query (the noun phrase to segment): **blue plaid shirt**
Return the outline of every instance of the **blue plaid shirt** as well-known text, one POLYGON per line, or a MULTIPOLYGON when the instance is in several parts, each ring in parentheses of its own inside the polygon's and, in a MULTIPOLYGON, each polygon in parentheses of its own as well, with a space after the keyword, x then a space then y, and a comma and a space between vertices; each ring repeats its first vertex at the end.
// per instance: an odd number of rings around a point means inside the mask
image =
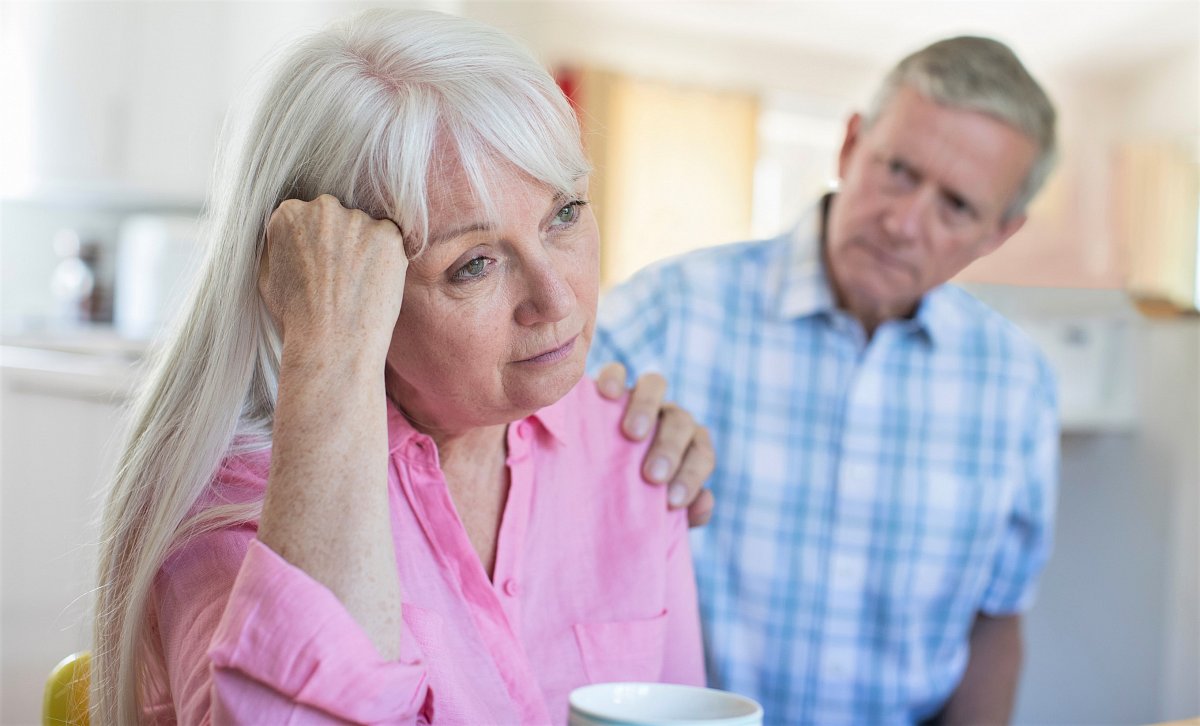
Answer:
POLYGON ((767 722, 794 724, 897 724, 917 722, 937 712, 957 685, 967 662, 969 631, 978 612, 1001 616, 1026 610, 1050 548, 1056 493, 1058 439, 1054 377, 1038 350, 1017 328, 958 288, 944 285, 926 294, 913 318, 884 323, 868 342, 858 321, 836 308, 818 248, 819 213, 814 209, 795 233, 772 240, 710 248, 646 269, 604 296, 590 359, 594 368, 616 359, 636 374, 659 370, 671 384, 670 396, 711 429, 719 461, 711 485, 717 501, 712 522, 692 535, 711 685, 753 696, 763 704, 767 722))

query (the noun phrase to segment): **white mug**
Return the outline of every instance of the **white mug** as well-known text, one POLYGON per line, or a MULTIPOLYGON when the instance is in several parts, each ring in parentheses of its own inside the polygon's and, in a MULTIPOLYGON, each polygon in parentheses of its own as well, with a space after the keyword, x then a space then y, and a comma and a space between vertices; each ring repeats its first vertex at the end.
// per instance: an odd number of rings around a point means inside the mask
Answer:
POLYGON ((763 717, 762 707, 754 700, 729 692, 692 686, 655 683, 602 683, 574 689, 569 696, 569 726, 761 726, 763 717))

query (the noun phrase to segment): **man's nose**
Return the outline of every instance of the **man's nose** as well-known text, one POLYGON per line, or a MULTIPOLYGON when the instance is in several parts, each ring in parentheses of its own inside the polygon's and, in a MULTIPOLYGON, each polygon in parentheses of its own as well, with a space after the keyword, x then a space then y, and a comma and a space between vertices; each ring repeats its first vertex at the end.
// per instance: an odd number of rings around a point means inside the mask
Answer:
POLYGON ((897 240, 909 242, 921 239, 927 229, 935 210, 936 198, 936 190, 921 185, 909 193, 893 199, 885 216, 885 230, 889 235, 897 240))

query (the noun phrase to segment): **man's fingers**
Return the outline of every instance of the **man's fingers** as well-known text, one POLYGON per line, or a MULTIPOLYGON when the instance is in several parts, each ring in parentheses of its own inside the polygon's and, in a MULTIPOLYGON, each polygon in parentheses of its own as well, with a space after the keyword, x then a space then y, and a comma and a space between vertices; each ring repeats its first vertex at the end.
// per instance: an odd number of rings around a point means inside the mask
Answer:
POLYGON ((697 497, 688 508, 688 521, 690 527, 705 526, 711 518, 714 507, 714 498, 710 489, 702 489, 697 497))
MULTIPOLYGON (((650 433, 660 416, 667 387, 666 379, 656 373, 648 373, 638 379, 630 396, 622 424, 622 430, 628 438, 637 441, 643 440, 650 433)), ((674 468, 673 464, 660 481, 665 481, 665 476, 669 476, 674 468)), ((684 447, 679 447, 674 461, 678 461, 678 454, 682 453, 684 447)), ((656 439, 662 439, 661 432, 656 439)), ((686 438, 690 439, 690 432, 686 438)))
POLYGON ((678 471, 673 478, 667 494, 671 507, 691 506, 702 491, 703 484, 711 475, 715 467, 715 453, 707 430, 701 426, 697 426, 694 434, 685 452, 678 471))
POLYGON ((700 428, 686 411, 672 404, 665 404, 659 415, 659 425, 652 444, 645 458, 643 466, 643 477, 653 483, 661 483, 674 482, 680 473, 680 465, 700 428))
POLYGON ((624 365, 613 361, 602 368, 596 380, 598 389, 602 396, 611 400, 619 399, 625 392, 627 375, 624 365))

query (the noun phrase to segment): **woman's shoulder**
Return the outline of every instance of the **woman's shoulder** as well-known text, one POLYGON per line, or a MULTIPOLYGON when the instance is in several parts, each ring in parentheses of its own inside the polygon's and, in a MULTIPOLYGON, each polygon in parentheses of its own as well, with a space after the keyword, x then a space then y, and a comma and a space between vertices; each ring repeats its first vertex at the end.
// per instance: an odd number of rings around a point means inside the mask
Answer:
POLYGON ((642 476, 643 465, 653 434, 642 441, 630 441, 620 429, 629 395, 611 401, 600 394, 593 380, 585 376, 554 408, 551 419, 542 422, 557 441, 549 447, 554 453, 550 458, 538 458, 538 477, 546 484, 541 502, 556 509, 558 522, 582 542, 606 541, 614 537, 625 542, 642 542, 646 551, 653 547, 650 541, 658 541, 674 530, 673 518, 683 510, 670 510, 667 504, 667 487, 648 483, 642 476), (594 537, 580 535, 595 526, 600 532, 594 537))
POLYGON ((212 560, 238 564, 257 529, 257 509, 265 494, 271 453, 269 448, 244 448, 235 445, 227 452, 218 465, 208 485, 190 508, 184 520, 181 539, 176 543, 171 556, 164 563, 160 575, 176 575, 190 567, 212 568, 212 560), (201 522, 227 520, 219 526, 197 526, 201 522))
POLYGON ((243 503, 260 499, 265 494, 269 473, 271 450, 269 446, 249 448, 234 445, 223 457, 214 474, 209 489, 208 494, 223 503, 243 503))
POLYGON ((541 412, 542 422, 560 442, 560 455, 575 472, 590 472, 607 481, 606 487, 611 487, 614 478, 627 481, 632 485, 641 481, 640 470, 652 436, 643 441, 632 441, 623 434, 621 426, 629 393, 616 400, 606 398, 600 394, 594 381, 585 375, 576 386, 557 403, 541 412))
POLYGON ((543 420, 551 429, 558 428, 563 439, 569 442, 580 441, 611 455, 622 453, 644 452, 648 442, 634 442, 625 437, 621 430, 621 424, 629 397, 629 392, 614 400, 601 395, 595 382, 590 376, 585 375, 560 401, 542 411, 548 416, 543 420))

